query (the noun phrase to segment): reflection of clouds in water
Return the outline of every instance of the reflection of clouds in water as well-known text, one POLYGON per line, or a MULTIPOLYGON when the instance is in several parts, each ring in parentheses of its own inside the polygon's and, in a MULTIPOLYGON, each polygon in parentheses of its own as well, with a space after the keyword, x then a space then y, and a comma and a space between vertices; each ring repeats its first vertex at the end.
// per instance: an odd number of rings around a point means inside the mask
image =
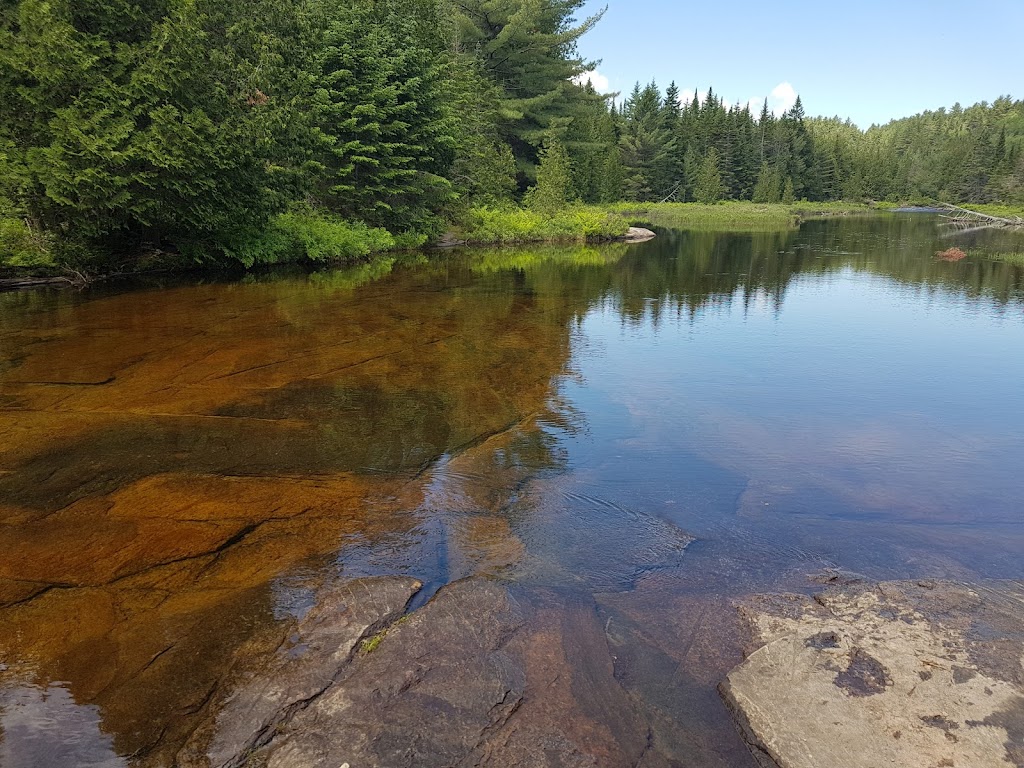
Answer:
POLYGON ((741 506, 769 503, 785 497, 788 503, 807 489, 823 491, 865 512, 882 511, 966 521, 999 515, 1012 488, 994 488, 998 482, 1013 483, 996 467, 1002 442, 979 434, 953 434, 923 417, 903 417, 885 422, 875 421, 850 424, 821 417, 796 424, 779 421, 772 423, 719 409, 701 417, 698 435, 707 429, 715 439, 695 441, 703 453, 716 462, 750 476, 751 488, 741 506))
POLYGON ((642 394, 632 393, 615 398, 629 416, 631 434, 618 440, 619 447, 637 450, 666 450, 671 446, 687 455, 692 452, 714 464, 748 478, 749 486, 739 505, 747 513, 768 505, 813 514, 879 513, 938 522, 1019 522, 1020 510, 1011 503, 1024 491, 1024 484, 1007 464, 1022 448, 1020 439, 978 431, 955 431, 933 419, 920 415, 894 415, 886 420, 852 420, 821 414, 808 414, 798 419, 749 414, 705 401, 687 404, 685 419, 655 405, 673 400, 671 376, 653 376, 642 394))
POLYGON ((100 730, 100 715, 97 707, 77 705, 68 690, 55 683, 44 689, 28 684, 16 684, 10 687, 0 687, 0 765, 24 768, 56 768, 60 766, 74 766, 78 768, 123 768, 128 764, 114 753, 112 738, 100 730))
POLYGON ((778 311, 777 300, 765 290, 757 290, 752 293, 745 306, 745 310, 748 314, 767 315, 775 314, 778 311))

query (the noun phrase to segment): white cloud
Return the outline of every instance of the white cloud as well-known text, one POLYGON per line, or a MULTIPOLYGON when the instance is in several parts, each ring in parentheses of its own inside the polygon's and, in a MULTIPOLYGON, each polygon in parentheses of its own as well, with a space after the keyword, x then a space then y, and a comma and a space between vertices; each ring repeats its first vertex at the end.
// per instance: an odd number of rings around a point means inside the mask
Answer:
POLYGON ((747 103, 750 111, 755 117, 759 116, 766 100, 769 109, 775 116, 779 116, 791 109, 795 103, 798 94, 791 83, 785 81, 774 87, 768 96, 752 97, 747 103))
POLYGON ((573 82, 581 86, 589 81, 597 92, 602 93, 611 93, 609 78, 595 69, 590 71, 584 72, 573 78, 573 82))
MULTIPOLYGON (((795 103, 797 96, 797 92, 791 83, 784 81, 773 88, 767 97, 768 107, 774 115, 779 116, 791 109, 795 103)), ((715 97, 722 102, 726 109, 733 107, 741 109, 746 105, 755 118, 760 115, 766 96, 755 96, 745 102, 738 100, 734 102, 723 98, 720 94, 715 97)), ((686 106, 691 104, 695 94, 702 105, 707 98, 708 88, 703 91, 686 89, 679 93, 679 104, 686 106)))
POLYGON ((793 107, 797 98, 797 94, 793 86, 788 82, 782 82, 771 91, 769 98, 769 106, 776 115, 780 115, 793 107))

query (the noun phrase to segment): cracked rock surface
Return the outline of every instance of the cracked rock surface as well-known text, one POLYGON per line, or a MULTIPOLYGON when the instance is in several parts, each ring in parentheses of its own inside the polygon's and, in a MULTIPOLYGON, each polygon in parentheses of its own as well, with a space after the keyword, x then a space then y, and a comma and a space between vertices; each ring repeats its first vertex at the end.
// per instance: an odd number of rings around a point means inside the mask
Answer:
POLYGON ((721 689, 758 760, 767 768, 790 768, 916 766, 923 768, 1020 768, 1024 762, 1024 585, 1012 581, 969 585, 944 582, 888 582, 871 588, 846 586, 809 598, 789 594, 748 599, 739 609, 749 623, 757 648, 728 677, 721 689))
POLYGON ((669 766, 651 747, 650 733, 633 700, 616 681, 605 633, 592 598, 555 588, 513 588, 478 576, 444 587, 427 605, 395 622, 398 613, 420 585, 406 578, 361 579, 327 594, 298 626, 286 646, 276 650, 271 661, 239 654, 235 686, 217 694, 224 702, 198 730, 177 759, 181 766, 304 768, 350 766, 669 766))
POLYGON ((284 633, 276 647, 268 652, 265 642, 254 639, 237 651, 232 672, 211 699, 207 717, 202 721, 178 756, 177 764, 181 766, 235 766, 243 764, 256 748, 272 739, 280 728, 296 713, 324 694, 346 670, 362 641, 398 619, 422 585, 416 580, 405 577, 381 577, 354 580, 325 589, 316 605, 291 627, 275 629, 284 633))

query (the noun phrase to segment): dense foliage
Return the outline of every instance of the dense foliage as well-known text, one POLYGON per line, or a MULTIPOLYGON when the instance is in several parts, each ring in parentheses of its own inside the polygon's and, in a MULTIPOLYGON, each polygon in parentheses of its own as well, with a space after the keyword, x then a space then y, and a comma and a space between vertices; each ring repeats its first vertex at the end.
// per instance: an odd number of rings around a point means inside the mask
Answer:
POLYGON ((591 213, 556 217, 575 202, 748 200, 941 199, 960 202, 1024 203, 1024 103, 1009 100, 925 114, 864 131, 838 119, 807 119, 800 101, 783 115, 726 106, 714 95, 682 102, 677 87, 637 86, 621 105, 578 82, 591 64, 578 58, 575 42, 600 19, 574 20, 584 0, 153 0, 10 0, 0 10, 0 266, 91 265, 98 260, 170 252, 198 262, 274 263, 285 260, 338 258, 416 244, 454 224, 470 230, 476 222, 498 240, 522 237, 527 220, 545 221, 545 238, 573 225, 592 232, 591 213))
POLYGON ((21 0, 0 6, 0 231, 5 265, 34 263, 58 247, 61 261, 85 263, 102 255, 172 250, 198 261, 231 259, 246 265, 304 256, 323 258, 420 241, 461 210, 514 199, 535 182, 541 147, 567 131, 577 112, 606 113, 603 98, 571 82, 586 66, 575 55, 575 41, 596 19, 576 25, 571 16, 582 0, 536 2, 419 0, 258 0, 243 3, 236 0, 21 0))

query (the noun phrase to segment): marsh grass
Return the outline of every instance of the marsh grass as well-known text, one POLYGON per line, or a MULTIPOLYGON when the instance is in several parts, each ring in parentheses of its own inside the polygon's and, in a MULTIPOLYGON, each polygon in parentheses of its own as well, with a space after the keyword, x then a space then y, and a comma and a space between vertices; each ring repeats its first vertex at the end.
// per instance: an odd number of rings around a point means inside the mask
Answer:
POLYGON ((966 254, 970 257, 1004 262, 1019 267, 1024 268, 1024 252, 994 252, 972 249, 966 254))

